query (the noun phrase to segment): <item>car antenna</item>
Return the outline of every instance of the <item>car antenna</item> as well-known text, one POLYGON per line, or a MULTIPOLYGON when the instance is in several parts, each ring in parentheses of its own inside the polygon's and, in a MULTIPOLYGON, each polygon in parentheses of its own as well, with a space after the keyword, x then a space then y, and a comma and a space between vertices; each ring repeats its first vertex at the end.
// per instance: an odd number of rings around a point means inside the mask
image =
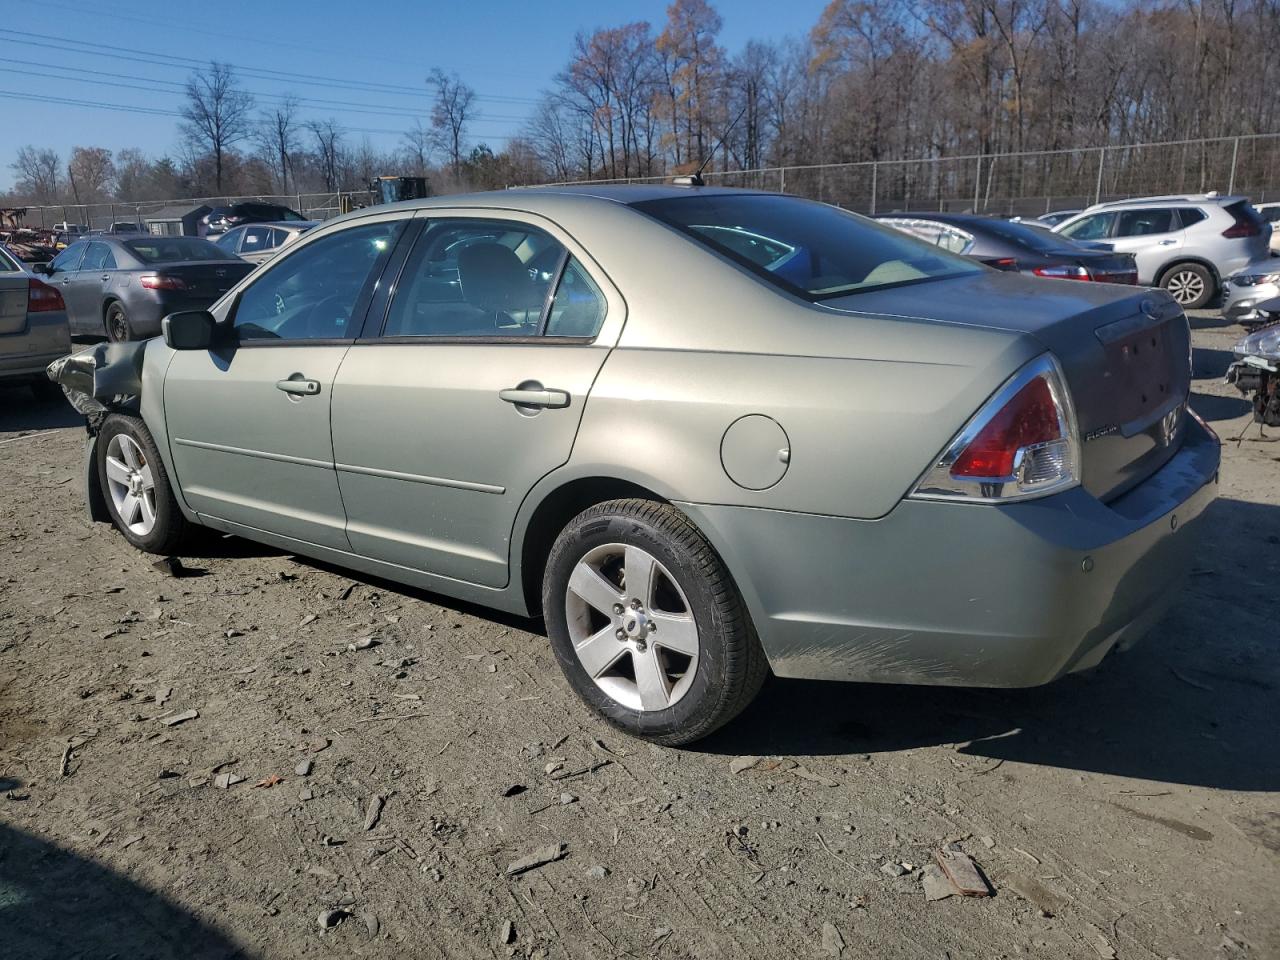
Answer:
POLYGON ((678 185, 701 187, 706 185, 705 181, 702 176, 703 171, 713 158, 716 152, 723 144, 746 112, 747 107, 745 105, 734 120, 726 129, 722 136, 704 158, 696 171, 690 175, 684 175, 672 178, 672 183, 678 185))

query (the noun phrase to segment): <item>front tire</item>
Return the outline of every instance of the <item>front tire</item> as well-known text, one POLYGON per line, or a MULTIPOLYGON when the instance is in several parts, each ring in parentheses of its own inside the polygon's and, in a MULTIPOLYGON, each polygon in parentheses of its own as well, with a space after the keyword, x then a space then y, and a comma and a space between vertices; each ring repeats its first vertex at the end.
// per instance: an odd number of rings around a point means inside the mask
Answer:
POLYGON ((627 734, 665 745, 682 745, 701 739, 732 719, 751 702, 768 674, 767 663, 743 602, 724 564, 700 532, 675 507, 651 501, 632 499, 601 503, 576 516, 565 528, 552 547, 543 582, 543 610, 553 649, 569 683, 596 713, 627 734))
POLYGON ((115 342, 125 342, 135 339, 135 335, 122 304, 113 301, 108 307, 105 316, 105 327, 108 340, 115 342))
POLYGON ((110 516, 115 526, 132 545, 148 553, 173 554, 189 535, 191 527, 179 508, 165 467, 155 443, 144 422, 139 418, 122 414, 113 414, 105 418, 97 440, 96 455, 99 481, 110 516))
POLYGON ((1160 285, 1185 309, 1200 309, 1207 305, 1217 292, 1217 284, 1212 272, 1201 264, 1187 262, 1176 264, 1165 271, 1160 280, 1160 285))

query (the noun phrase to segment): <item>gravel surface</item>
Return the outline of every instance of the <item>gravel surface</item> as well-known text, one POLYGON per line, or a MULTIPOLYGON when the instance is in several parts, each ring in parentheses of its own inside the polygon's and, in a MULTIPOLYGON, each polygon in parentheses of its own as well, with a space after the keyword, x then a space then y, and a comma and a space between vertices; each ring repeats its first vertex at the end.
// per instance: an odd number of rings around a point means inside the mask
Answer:
POLYGON ((1219 382, 1241 330, 1206 313, 1196 319, 1195 404, 1225 439, 1221 494, 1192 576, 1175 610, 1134 650, 1043 689, 1004 692, 773 681, 739 722, 690 750, 661 749, 624 738, 589 716, 562 679, 539 627, 231 539, 211 537, 175 579, 104 526, 85 522, 79 482, 83 432, 69 408, 32 405, 26 392, 0 389, 0 955, 17 958, 410 957, 911 957, 1191 958, 1280 956, 1280 760, 1277 574, 1280 570, 1280 444, 1263 443, 1239 395, 1219 382), (934 852, 949 842, 972 857, 995 896, 953 896, 934 852))

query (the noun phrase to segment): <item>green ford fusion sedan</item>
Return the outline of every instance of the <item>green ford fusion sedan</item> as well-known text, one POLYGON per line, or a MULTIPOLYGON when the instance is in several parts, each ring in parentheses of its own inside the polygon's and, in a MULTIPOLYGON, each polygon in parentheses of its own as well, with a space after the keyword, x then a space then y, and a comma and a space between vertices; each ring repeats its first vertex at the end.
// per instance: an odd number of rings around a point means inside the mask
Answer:
POLYGON ((618 728, 664 745, 702 738, 746 707, 766 676, 1006 687, 1037 685, 1091 666, 1151 628, 1186 570, 1200 517, 1217 490, 1218 439, 1189 408, 1189 327, 1181 308, 1160 290, 1003 274, 832 206, 769 193, 675 186, 532 188, 377 207, 321 224, 234 287, 208 311, 167 316, 162 340, 98 346, 50 368, 91 426, 86 471, 90 509, 141 550, 171 554, 196 524, 492 608, 544 618, 555 657, 578 695, 618 728))

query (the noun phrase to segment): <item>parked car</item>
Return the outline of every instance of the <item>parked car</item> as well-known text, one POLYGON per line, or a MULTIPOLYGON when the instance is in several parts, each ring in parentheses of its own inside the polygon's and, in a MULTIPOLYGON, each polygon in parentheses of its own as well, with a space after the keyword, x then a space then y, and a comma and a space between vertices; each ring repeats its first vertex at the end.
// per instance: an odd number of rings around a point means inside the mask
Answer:
POLYGON ((1200 195, 1141 198, 1095 205, 1054 227, 1054 231, 1077 241, 1105 241, 1118 251, 1135 254, 1140 284, 1164 287, 1184 309, 1203 308, 1219 293, 1222 278, 1266 255, 1272 230, 1243 196, 1200 195))
POLYGON ((61 395, 61 390, 45 376, 45 368, 54 360, 69 353, 71 344, 64 302, 58 290, 39 279, 5 246, 0 245, 0 384, 28 383, 38 398, 61 395))
POLYGON ((251 274, 211 309, 167 316, 163 340, 75 354, 50 374, 111 415, 92 419, 90 505, 138 549, 171 554, 197 524, 486 606, 545 618, 551 647, 571 686, 598 713, 626 732, 667 745, 704 737, 747 705, 770 669, 779 676, 954 685, 1026 687, 1090 666, 1140 637, 1175 596, 1217 481, 1219 441, 1189 409, 1189 323, 1168 294, 1107 284, 1046 282, 994 270, 833 206, 772 194, 693 186, 593 186, 512 190, 369 209, 323 223, 251 274))
POLYGON ((146 232, 138 223, 130 221, 119 221, 111 224, 104 232, 109 235, 144 235, 146 232))
POLYGON ((1259 305, 1280 297, 1280 258, 1273 255, 1249 265, 1224 279, 1222 285, 1223 299, 1221 313, 1224 318, 1248 326, 1270 322, 1269 316, 1265 316, 1257 309, 1259 305))
POLYGON ((299 213, 286 206, 264 202, 246 202, 225 206, 215 207, 201 219, 205 234, 219 234, 243 223, 308 222, 306 218, 299 213))
POLYGON ((314 221, 254 224, 236 227, 222 234, 214 241, 218 247, 254 264, 260 264, 278 253, 282 247, 296 240, 304 233, 316 225, 314 221))
POLYGON ((63 221, 53 225, 54 237, 54 246, 56 250, 64 249, 76 240, 87 234, 88 230, 86 226, 63 221))
POLYGON ((1134 284, 1138 278, 1133 256, 1079 244, 1032 223, 1011 221, 982 215, 938 213, 896 213, 879 217, 882 222, 948 250, 971 258, 998 269, 1019 272, 1046 278, 1134 284))
POLYGON ((1066 209, 1047 213, 1035 218, 1039 222, 1050 226, 1054 226, 1063 221, 1080 213, 1080 209, 1066 209))
POLYGON ((208 307, 251 270, 252 266, 201 238, 160 236, 120 238, 105 235, 73 243, 48 264, 35 266, 62 295, 73 334, 105 335, 116 342, 158 335, 162 317, 173 311, 208 307))
POLYGON ((1273 226, 1270 241, 1270 248, 1273 253, 1280 254, 1280 230, 1276 230, 1276 225, 1280 220, 1280 202, 1257 203, 1254 206, 1260 216, 1273 226))

